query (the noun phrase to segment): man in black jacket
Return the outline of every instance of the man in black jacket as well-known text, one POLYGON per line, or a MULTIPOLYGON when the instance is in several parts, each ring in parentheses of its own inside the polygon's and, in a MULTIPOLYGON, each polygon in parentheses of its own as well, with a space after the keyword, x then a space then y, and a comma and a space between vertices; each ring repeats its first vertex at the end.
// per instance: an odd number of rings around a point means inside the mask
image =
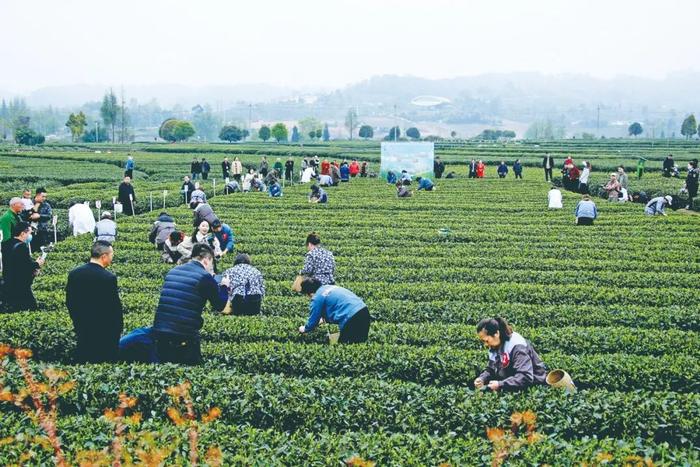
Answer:
POLYGON ((667 177, 671 177, 672 172, 675 164, 672 154, 670 154, 664 159, 663 164, 663 169, 662 176, 667 177))
POLYGON ((191 170, 192 180, 197 180, 201 175, 201 171, 202 167, 201 164, 197 158, 195 157, 191 163, 191 170))
POLYGON ((442 178, 442 174, 443 174, 445 169, 445 165, 440 158, 441 157, 436 157, 434 160, 434 169, 433 171, 435 175, 435 177, 439 179, 442 178))
POLYGON ((543 159, 543 166, 545 173, 545 179, 546 181, 550 181, 552 180, 552 176, 554 165, 554 160, 552 156, 548 153, 543 159))
POLYGON ((79 363, 90 363, 113 362, 118 359, 118 347, 123 327, 123 312, 118 290, 117 277, 105 269, 111 265, 114 252, 110 243, 97 240, 91 248, 91 257, 89 262, 72 270, 69 274, 66 289, 66 303, 74 328, 77 340, 76 359, 79 363))
POLYGON ((228 283, 225 278, 219 285, 214 278, 214 252, 209 245, 197 243, 193 248, 190 262, 174 268, 166 275, 154 321, 153 330, 155 334, 156 345, 159 361, 194 365, 201 362, 200 333, 203 323, 202 313, 207 301, 211 303, 213 309, 220 312, 225 307, 228 296, 228 283))
POLYGON ((31 240, 31 226, 25 222, 19 222, 12 227, 12 238, 2 242, 2 253, 4 288, 3 296, 7 310, 11 312, 22 310, 32 310, 37 309, 37 304, 31 288, 34 279, 44 262, 43 257, 35 261, 31 257, 28 244, 31 240))
POLYGON ((119 187, 118 197, 118 201, 122 204, 123 208, 123 213, 126 215, 134 215, 134 207, 136 203, 136 198, 134 189, 131 183, 131 177, 125 176, 122 182, 119 187))
POLYGON ((477 163, 476 163, 475 159, 472 159, 469 165, 469 169, 468 176, 470 178, 476 178, 476 167, 477 163))

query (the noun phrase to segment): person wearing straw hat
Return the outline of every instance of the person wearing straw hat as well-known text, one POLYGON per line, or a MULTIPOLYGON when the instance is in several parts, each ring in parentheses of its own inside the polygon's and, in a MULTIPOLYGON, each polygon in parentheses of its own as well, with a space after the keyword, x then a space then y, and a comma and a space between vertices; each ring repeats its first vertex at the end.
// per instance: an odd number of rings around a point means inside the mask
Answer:
POLYGON ((661 196, 651 199, 646 205, 645 210, 645 214, 650 216, 659 215, 668 216, 665 212, 666 206, 670 206, 672 203, 672 198, 669 194, 665 196, 661 196))
POLYGON ((304 277, 301 283, 301 293, 310 298, 310 313, 307 323, 299 327, 299 333, 304 334, 312 331, 322 322, 339 325, 340 333, 337 343, 346 344, 367 342, 370 323, 370 316, 367 306, 359 297, 349 290, 335 285, 322 285, 318 279, 313 277, 304 277))
POLYGON ((475 388, 480 389, 486 387, 492 391, 505 390, 520 390, 535 385, 546 385, 547 370, 544 364, 530 342, 512 329, 505 319, 497 317, 481 320, 477 325, 477 333, 479 338, 489 349, 489 361, 487 367, 474 381, 475 388))

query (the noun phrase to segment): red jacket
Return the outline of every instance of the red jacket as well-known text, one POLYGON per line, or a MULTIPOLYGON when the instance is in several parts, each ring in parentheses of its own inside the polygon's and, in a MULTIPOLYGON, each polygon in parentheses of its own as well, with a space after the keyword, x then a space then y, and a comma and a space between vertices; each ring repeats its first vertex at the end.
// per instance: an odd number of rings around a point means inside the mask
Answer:
POLYGON ((573 166, 568 172, 568 176, 571 181, 575 181, 579 179, 580 175, 580 170, 575 166, 573 166))
POLYGON ((478 177, 480 178, 484 176, 485 166, 486 165, 482 163, 478 163, 476 167, 477 177, 478 177))
POLYGON ((321 174, 324 175, 330 175, 330 163, 326 160, 324 160, 321 164, 321 174))
POLYGON ((358 162, 354 161, 350 163, 349 168, 350 174, 351 176, 355 176, 359 173, 360 169, 358 162))

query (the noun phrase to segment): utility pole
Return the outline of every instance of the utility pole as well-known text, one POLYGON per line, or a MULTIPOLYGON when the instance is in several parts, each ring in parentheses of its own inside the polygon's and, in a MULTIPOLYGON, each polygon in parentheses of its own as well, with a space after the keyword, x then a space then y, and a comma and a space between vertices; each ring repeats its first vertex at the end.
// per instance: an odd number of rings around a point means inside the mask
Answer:
POLYGON ((99 143, 99 122, 97 119, 95 122, 95 137, 96 143, 99 143))
POLYGON ((598 138, 600 138, 600 105, 598 105, 597 108, 597 129, 596 133, 598 138))
POLYGON ((395 125, 394 129, 395 133, 394 136, 394 140, 396 143, 398 136, 398 123, 397 110, 397 106, 398 105, 394 104, 394 113, 395 125))
POLYGON ((248 128, 249 136, 252 132, 252 103, 249 103, 249 113, 248 124, 248 128))
POLYGON ((121 144, 125 144, 126 134, 125 111, 125 108, 124 89, 122 85, 121 90, 121 131, 120 140, 121 144))

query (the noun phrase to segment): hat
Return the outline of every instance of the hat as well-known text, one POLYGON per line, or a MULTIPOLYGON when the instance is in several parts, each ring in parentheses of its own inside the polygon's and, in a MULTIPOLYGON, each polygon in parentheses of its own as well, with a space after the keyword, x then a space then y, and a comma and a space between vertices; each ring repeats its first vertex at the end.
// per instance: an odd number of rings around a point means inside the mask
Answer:
POLYGON ((104 211, 101 216, 102 219, 108 218, 110 219, 112 218, 112 214, 108 211, 104 211))
POLYGON ((222 224, 220 220, 218 219, 216 219, 212 221, 211 226, 213 228, 217 228, 221 226, 222 224))
POLYGON ((669 204, 672 203, 672 197, 670 195, 666 195, 665 198, 668 202, 669 204))

